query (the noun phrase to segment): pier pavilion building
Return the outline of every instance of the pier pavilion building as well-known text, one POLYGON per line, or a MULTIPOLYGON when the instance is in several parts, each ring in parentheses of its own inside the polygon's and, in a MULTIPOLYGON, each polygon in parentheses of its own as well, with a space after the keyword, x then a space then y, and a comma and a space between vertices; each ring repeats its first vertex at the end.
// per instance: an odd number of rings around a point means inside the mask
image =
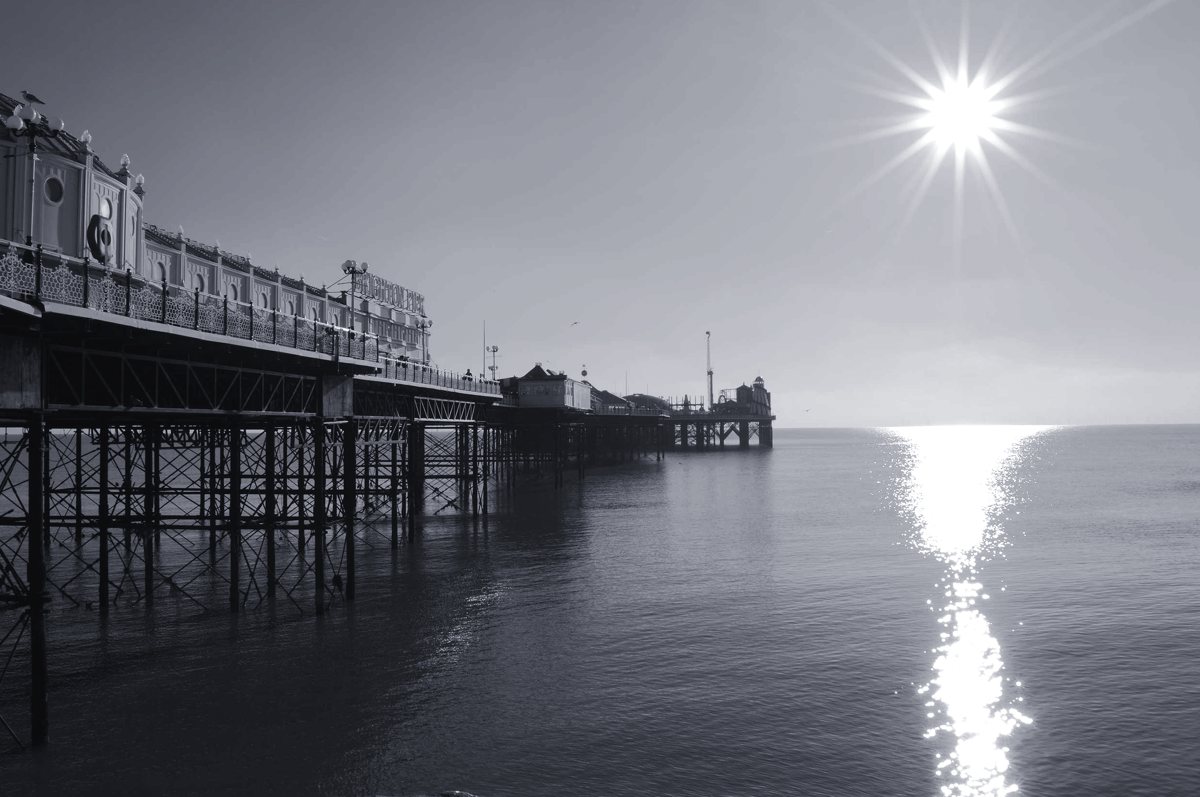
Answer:
MULTIPOLYGON (((357 275, 352 307, 348 289, 337 292, 306 282, 303 275, 290 275, 254 265, 249 258, 185 237, 183 227, 172 233, 144 221, 146 190, 143 174, 133 175, 127 154, 114 172, 93 152, 88 131, 77 137, 66 131, 60 119, 45 117, 37 123, 48 134, 35 137, 36 152, 31 151, 29 140, 7 129, 0 130, 0 239, 38 245, 46 261, 85 260, 108 271, 119 281, 126 272, 142 286, 153 285, 171 299, 193 299, 208 306, 226 302, 270 313, 274 324, 297 318, 377 334, 381 353, 397 360, 429 365, 430 321, 425 311, 423 295, 370 273, 357 275)), ((8 119, 26 106, 0 93, 0 119, 8 119)))

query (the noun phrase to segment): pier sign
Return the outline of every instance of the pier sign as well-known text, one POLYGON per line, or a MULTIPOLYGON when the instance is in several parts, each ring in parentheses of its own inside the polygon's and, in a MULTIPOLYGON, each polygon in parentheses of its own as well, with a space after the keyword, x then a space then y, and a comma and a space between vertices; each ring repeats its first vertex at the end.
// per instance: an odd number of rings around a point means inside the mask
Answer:
POLYGON ((384 279, 375 274, 366 274, 359 278, 360 289, 364 298, 373 299, 381 303, 397 308, 420 314, 424 314, 424 296, 384 279))

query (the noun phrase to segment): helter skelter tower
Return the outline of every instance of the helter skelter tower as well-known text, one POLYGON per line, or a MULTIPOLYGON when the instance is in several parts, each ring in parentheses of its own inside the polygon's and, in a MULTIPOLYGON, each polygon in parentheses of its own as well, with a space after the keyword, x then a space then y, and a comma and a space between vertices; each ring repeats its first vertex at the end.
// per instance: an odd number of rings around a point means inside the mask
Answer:
POLYGON ((711 332, 706 330, 706 345, 707 367, 708 393, 708 402, 709 410, 712 411, 714 407, 713 371, 711 363, 711 332))

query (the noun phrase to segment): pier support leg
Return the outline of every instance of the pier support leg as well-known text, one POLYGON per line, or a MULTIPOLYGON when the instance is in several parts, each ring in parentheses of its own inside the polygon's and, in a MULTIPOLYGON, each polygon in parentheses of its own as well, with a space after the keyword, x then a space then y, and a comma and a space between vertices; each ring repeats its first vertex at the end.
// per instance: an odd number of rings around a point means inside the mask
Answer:
POLYGON ((356 451, 357 425, 354 418, 347 418, 343 427, 343 465, 344 485, 343 506, 345 537, 346 574, 345 597, 347 601, 353 601, 355 597, 355 517, 357 510, 357 474, 356 451))
POLYGON ((207 435, 208 443, 209 509, 209 548, 210 558, 215 558, 216 552, 218 513, 218 477, 216 451, 219 432, 215 429, 210 429, 207 435))
POLYGON ((480 465, 479 461, 480 451, 480 427, 477 423, 467 427, 470 433, 471 459, 470 465, 471 483, 471 500, 473 517, 479 517, 480 502, 479 485, 480 465))
POLYGON ((123 578, 129 571, 131 540, 132 510, 132 449, 133 427, 127 426, 123 428, 124 433, 123 504, 124 523, 123 532, 125 553, 124 558, 123 578))
POLYGON ((307 516, 305 465, 305 455, 306 447, 304 439, 304 427, 298 425, 294 431, 295 436, 296 466, 296 479, 295 508, 297 520, 297 546, 299 554, 303 556, 305 552, 305 524, 307 516))
POLYGON ((317 615, 323 615, 325 608, 325 543, 327 518, 326 499, 326 478, 325 437, 324 418, 318 417, 313 424, 313 465, 314 501, 312 538, 314 551, 315 608, 317 615))
POLYGON ((266 428, 265 487, 266 518, 267 578, 267 594, 269 598, 274 598, 276 594, 276 529, 277 507, 276 484, 276 427, 272 424, 266 428))
POLYGON ((394 550, 398 548, 400 498, 398 472, 399 459, 398 455, 400 428, 398 423, 393 432, 391 444, 390 495, 391 511, 391 548, 394 550))
POLYGON ((413 543, 415 539, 416 526, 415 515, 423 501, 424 485, 425 450, 424 442, 425 428, 423 424, 415 422, 409 425, 409 439, 407 463, 408 487, 407 491, 409 544, 413 543))
POLYGON ((75 429, 75 514, 76 518, 75 525, 75 544, 77 548, 82 545, 83 537, 83 449, 82 445, 83 435, 83 427, 75 429))
POLYGON ((43 466, 45 458, 45 429, 42 417, 38 415, 31 419, 29 426, 27 539, 28 547, 27 574, 31 669, 31 725, 33 746, 44 746, 48 741, 47 663, 45 625, 45 588, 46 580, 44 550, 45 529, 43 466))
POLYGON ((229 457, 229 498, 228 533, 230 564, 230 587, 229 596, 231 612, 237 613, 240 606, 240 566, 242 554, 241 537, 241 505, 242 471, 241 465, 242 431, 239 426, 235 425, 230 428, 229 457))
POLYGON ((142 537, 144 561, 144 597, 146 609, 150 610, 153 606, 154 580, 153 566, 154 534, 157 519, 154 513, 155 491, 153 467, 154 459, 154 427, 149 424, 143 426, 144 441, 143 459, 143 477, 144 481, 142 537))
POLYGON ((108 427, 100 427, 100 446, 98 472, 99 556, 98 566, 99 576, 98 608, 101 617, 107 617, 109 610, 109 573, 110 519, 109 472, 111 451, 110 446, 110 433, 108 427))

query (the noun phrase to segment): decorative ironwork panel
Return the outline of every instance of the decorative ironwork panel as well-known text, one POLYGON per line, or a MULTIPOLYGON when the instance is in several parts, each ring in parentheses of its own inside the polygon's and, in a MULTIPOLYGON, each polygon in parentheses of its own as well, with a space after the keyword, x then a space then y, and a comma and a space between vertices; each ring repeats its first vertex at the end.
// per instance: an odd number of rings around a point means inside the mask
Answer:
POLYGON ((246 339, 250 338, 250 316, 246 312, 246 308, 239 304, 230 303, 228 309, 228 325, 227 334, 231 336, 246 339))
POLYGON ((216 334, 221 334, 223 329, 224 308, 222 303, 210 297, 202 296, 201 302, 198 328, 203 331, 216 334))
POLYGON ((195 321, 196 306, 194 297, 190 297, 186 296, 168 296, 166 319, 167 323, 175 326, 191 328, 195 321))
POLYGON ((125 295, 123 287, 119 287, 108 273, 102 278, 90 278, 88 308, 102 312, 111 313, 124 313, 125 295))
POLYGON ((0 290, 15 295, 35 293, 35 270, 33 265, 22 262, 14 250, 10 250, 0 261, 0 290))
POLYGON ((42 289, 41 298, 45 301, 49 301, 78 306, 83 306, 83 277, 74 274, 65 263, 60 263, 58 267, 54 269, 43 268, 42 277, 42 289))
POLYGON ((269 343, 273 342, 273 323, 272 313, 268 310, 260 308, 252 308, 253 320, 253 339, 260 342, 269 343))
POLYGON ((298 324, 297 329, 297 333, 296 348, 312 350, 314 347, 314 340, 315 328, 313 323, 307 320, 301 319, 298 324))
POLYGON ((131 301, 131 316, 139 319, 157 321, 161 320, 162 308, 162 294, 161 289, 156 289, 146 284, 141 289, 132 292, 131 301))

